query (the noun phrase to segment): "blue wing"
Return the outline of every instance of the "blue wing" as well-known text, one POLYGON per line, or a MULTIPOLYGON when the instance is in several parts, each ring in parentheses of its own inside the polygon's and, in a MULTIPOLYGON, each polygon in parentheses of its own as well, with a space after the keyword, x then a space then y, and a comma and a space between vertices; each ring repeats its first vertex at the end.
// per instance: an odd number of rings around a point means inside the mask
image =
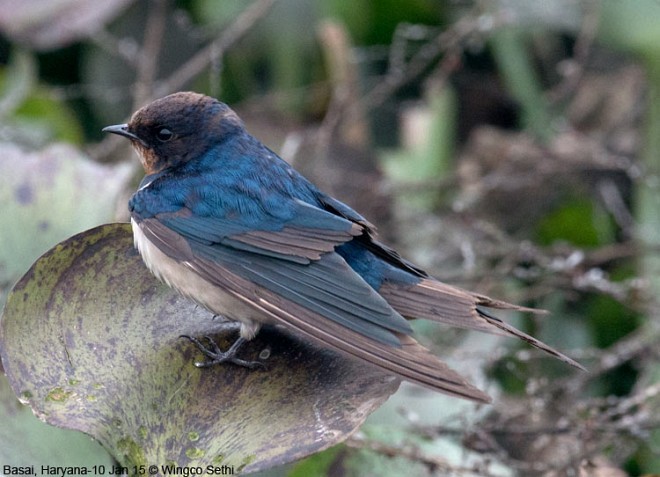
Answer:
MULTIPOLYGON (((141 188, 133 197, 130 205, 133 218, 151 242, 173 259, 194 264, 211 281, 223 270, 227 270, 316 314, 320 323, 326 319, 369 338, 391 346, 401 346, 398 334, 410 335, 412 331, 408 321, 397 312, 335 252, 335 248, 366 232, 369 224, 357 214, 353 217, 358 223, 297 198, 280 196, 276 213, 264 206, 263 197, 258 197, 248 204, 250 194, 241 194, 242 210, 240 214, 226 213, 236 208, 199 206, 195 199, 200 195, 199 188, 188 188, 188 197, 176 197, 175 191, 180 182, 168 184, 167 178, 160 178, 141 188), (212 212, 204 215, 199 212, 204 209, 212 212), (167 230, 175 233, 167 238, 167 230)), ((224 203, 232 202, 232 198, 225 198, 224 203)))
POLYGON ((318 260, 303 264, 292 261, 275 259, 266 254, 257 254, 217 244, 203 244, 193 239, 185 239, 156 218, 142 219, 137 225, 148 239, 163 252, 191 269, 204 279, 261 313, 269 321, 281 324, 321 343, 363 360, 410 381, 451 394, 482 402, 489 402, 489 397, 466 381, 412 338, 407 323, 395 312, 335 253, 325 254, 318 260))
POLYGON ((486 403, 490 398, 440 361, 411 337, 412 331, 408 322, 383 299, 335 250, 370 231, 369 223, 349 208, 328 198, 331 210, 326 210, 321 202, 316 206, 299 198, 281 198, 279 211, 270 213, 262 206, 243 204, 243 212, 236 216, 230 213, 218 214, 219 206, 213 214, 202 214, 176 184, 164 182, 147 183, 130 200, 132 217, 147 239, 168 256, 194 271, 203 278, 261 313, 270 321, 278 323, 331 347, 368 362, 403 378, 451 394, 486 403))

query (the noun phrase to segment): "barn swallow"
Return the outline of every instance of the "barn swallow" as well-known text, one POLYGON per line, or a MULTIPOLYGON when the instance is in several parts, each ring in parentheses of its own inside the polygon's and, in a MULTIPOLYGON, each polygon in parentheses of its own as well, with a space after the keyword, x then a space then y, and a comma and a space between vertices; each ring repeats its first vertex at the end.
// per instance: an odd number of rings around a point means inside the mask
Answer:
POLYGON ((353 209, 318 189, 271 150, 248 133, 235 111, 214 98, 191 92, 181 92, 159 99, 135 112, 128 123, 107 127, 102 130, 129 138, 147 174, 129 203, 135 245, 148 268, 157 278, 214 313, 240 323, 240 339, 225 353, 216 346, 204 350, 214 363, 227 361, 250 365, 235 356, 241 343, 254 337, 263 324, 275 324, 375 366, 401 378, 441 392, 481 402, 489 402, 489 396, 477 389, 416 341, 409 320, 426 319, 468 329, 515 336, 580 369, 579 363, 497 318, 488 309, 531 310, 442 283, 377 240, 374 226, 353 209))

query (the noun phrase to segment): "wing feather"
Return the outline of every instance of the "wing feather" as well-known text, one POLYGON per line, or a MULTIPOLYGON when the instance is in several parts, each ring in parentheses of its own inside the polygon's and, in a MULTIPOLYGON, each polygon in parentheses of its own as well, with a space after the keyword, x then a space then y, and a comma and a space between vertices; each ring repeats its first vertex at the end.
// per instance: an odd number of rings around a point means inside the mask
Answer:
POLYGON ((231 249, 218 243, 211 246, 192 240, 184 241, 188 251, 180 253, 181 236, 153 217, 136 223, 142 231, 170 257, 186 257, 184 264, 206 280, 264 315, 265 320, 276 323, 334 349, 366 362, 403 379, 449 394, 481 402, 490 402, 489 397, 468 382, 409 336, 412 331, 406 320, 397 313, 336 254, 326 254, 320 259, 307 265, 283 261, 276 262, 264 256, 231 249))
POLYGON ((216 264, 197 259, 192 266, 201 275, 213 280, 216 285, 230 292, 237 298, 268 315, 273 321, 313 339, 322 345, 330 347, 367 362, 399 377, 434 390, 480 402, 490 402, 490 398, 463 378, 408 335, 396 333, 401 346, 395 347, 370 338, 338 323, 324 318, 305 307, 265 288, 254 289, 250 282, 236 275, 218 272, 216 264))
POLYGON ((181 244, 182 237, 157 219, 153 218, 140 221, 138 225, 148 238, 160 247, 161 251, 172 258, 186 256, 185 264, 192 267, 196 263, 202 261, 207 265, 196 270, 208 281, 215 284, 216 275, 232 272, 255 284, 279 294, 328 320, 333 321, 371 338, 393 346, 400 346, 400 341, 394 333, 412 334, 412 329, 407 321, 388 305, 386 301, 355 273, 341 257, 334 253, 326 254, 315 262, 304 264, 283 260, 274 260, 269 256, 237 250, 221 244, 208 244, 190 237, 181 244), (178 249, 183 245, 190 251, 182 255, 178 249))
POLYGON ((297 205, 306 215, 286 222, 264 220, 261 224, 262 229, 256 230, 248 226, 223 217, 194 215, 190 209, 182 208, 174 212, 156 214, 155 218, 182 236, 195 240, 206 245, 221 244, 245 251, 299 263, 306 263, 320 259, 323 254, 334 251, 335 247, 351 240, 362 233, 362 227, 343 218, 322 210, 307 206, 297 205))

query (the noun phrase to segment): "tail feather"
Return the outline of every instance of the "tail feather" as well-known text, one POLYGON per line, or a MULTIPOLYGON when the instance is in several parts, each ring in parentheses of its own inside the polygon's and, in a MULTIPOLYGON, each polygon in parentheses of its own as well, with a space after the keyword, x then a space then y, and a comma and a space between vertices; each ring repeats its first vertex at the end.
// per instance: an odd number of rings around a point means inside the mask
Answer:
POLYGON ((393 308, 403 316, 413 319, 418 318, 439 322, 460 328, 471 329, 498 335, 514 336, 579 369, 584 369, 580 364, 551 347, 527 334, 506 323, 485 311, 482 307, 537 313, 547 313, 546 311, 519 306, 478 294, 469 292, 443 283, 433 279, 422 279, 417 285, 398 285, 392 282, 385 282, 378 291, 393 308))
POLYGON ((487 313, 487 312, 477 307, 478 314, 489 323, 505 332, 505 333, 516 337, 539 349, 544 351, 549 354, 564 362, 584 371, 587 371, 582 365, 552 347, 533 337, 504 322, 500 319, 487 313))
POLYGON ((452 326, 503 335, 509 334, 504 330, 492 324, 478 313, 477 306, 526 311, 526 309, 508 303, 492 300, 485 296, 473 294, 469 292, 432 279, 422 279, 417 285, 399 285, 393 282, 385 282, 378 291, 392 307, 403 316, 410 318, 422 318, 447 324, 452 326))
POLYGON ((527 312, 537 314, 548 314, 548 310, 526 307, 512 304, 504 301, 493 299, 484 295, 471 292, 469 293, 476 299, 476 305, 496 309, 511 310, 523 312, 527 312))

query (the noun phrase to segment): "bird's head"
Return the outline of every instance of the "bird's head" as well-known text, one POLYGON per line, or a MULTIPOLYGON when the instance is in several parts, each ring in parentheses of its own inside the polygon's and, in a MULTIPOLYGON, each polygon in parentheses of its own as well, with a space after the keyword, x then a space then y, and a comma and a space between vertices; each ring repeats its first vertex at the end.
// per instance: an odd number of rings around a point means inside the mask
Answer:
POLYGON ((216 146, 235 133, 243 130, 242 122, 234 112, 225 104, 213 98, 193 92, 179 92, 154 101, 135 112, 128 123, 105 127, 103 131, 120 135, 129 138, 135 149, 147 174, 157 173, 167 168, 201 157, 210 149, 216 146))

